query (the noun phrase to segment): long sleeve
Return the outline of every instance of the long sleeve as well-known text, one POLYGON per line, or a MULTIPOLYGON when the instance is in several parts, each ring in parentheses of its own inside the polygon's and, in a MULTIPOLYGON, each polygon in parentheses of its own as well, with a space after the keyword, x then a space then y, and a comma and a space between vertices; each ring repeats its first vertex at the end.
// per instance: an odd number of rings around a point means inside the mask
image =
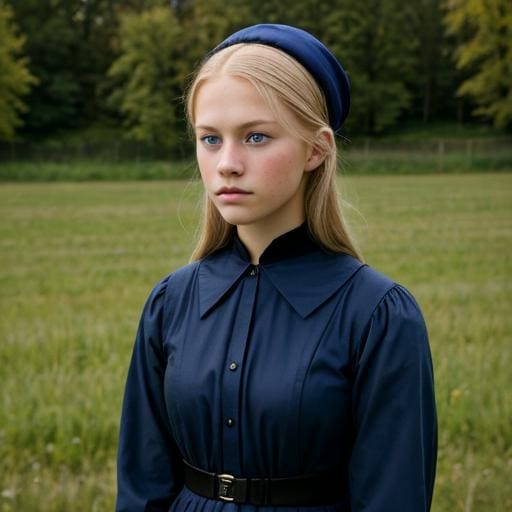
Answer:
POLYGON ((122 412, 118 452, 118 491, 116 505, 116 512, 166 512, 183 485, 182 466, 181 458, 173 440, 166 409, 163 390, 163 381, 166 362, 162 342, 162 317, 163 301, 168 279, 167 277, 155 286, 145 305, 139 325, 126 384, 122 412))
POLYGON ((426 512, 430 509, 435 473, 437 445, 437 425, 432 364, 426 328, 419 308, 409 292, 396 284, 383 298, 373 313, 358 351, 353 391, 354 443, 350 464, 350 488, 352 512, 426 512))

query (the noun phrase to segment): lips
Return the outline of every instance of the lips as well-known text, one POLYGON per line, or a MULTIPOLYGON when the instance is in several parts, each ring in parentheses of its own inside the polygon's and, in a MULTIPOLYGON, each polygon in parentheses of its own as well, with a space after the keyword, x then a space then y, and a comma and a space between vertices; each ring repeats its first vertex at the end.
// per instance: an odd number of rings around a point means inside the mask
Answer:
POLYGON ((220 196, 224 195, 228 196, 233 195, 247 195, 251 194, 251 192, 235 187, 223 187, 215 194, 220 196))

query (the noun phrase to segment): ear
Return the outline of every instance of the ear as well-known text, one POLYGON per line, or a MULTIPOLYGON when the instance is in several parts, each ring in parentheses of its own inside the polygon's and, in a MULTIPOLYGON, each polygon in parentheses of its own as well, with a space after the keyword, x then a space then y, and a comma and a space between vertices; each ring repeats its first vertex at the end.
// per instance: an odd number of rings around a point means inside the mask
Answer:
POLYGON ((323 163, 334 142, 334 136, 332 130, 328 128, 323 128, 318 131, 316 139, 316 143, 309 147, 305 167, 305 171, 308 172, 315 170, 323 163))

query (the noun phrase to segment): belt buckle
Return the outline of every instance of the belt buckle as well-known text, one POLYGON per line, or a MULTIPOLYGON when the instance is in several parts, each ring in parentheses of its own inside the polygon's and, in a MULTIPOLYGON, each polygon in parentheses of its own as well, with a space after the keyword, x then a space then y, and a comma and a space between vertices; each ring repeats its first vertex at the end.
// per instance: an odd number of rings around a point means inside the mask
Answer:
POLYGON ((218 492, 217 494, 219 499, 225 501, 230 502, 234 502, 233 489, 233 485, 235 481, 235 476, 228 474, 217 474, 218 482, 218 492))

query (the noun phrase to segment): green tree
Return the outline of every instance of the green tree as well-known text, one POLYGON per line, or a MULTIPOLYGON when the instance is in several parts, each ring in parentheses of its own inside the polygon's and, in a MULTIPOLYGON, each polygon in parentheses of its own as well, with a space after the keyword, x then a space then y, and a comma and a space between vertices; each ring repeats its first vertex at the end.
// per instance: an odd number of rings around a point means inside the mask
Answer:
MULTIPOLYGON (((105 75, 116 55, 119 18, 126 10, 137 11, 157 2, 157 0, 83 0, 16 0, 13 4, 17 21, 27 38, 26 51, 30 61, 31 72, 39 78, 39 85, 35 87, 27 100, 31 107, 26 117, 26 128, 28 132, 46 134, 64 129, 87 125, 108 113, 105 104, 109 83, 105 75)), ((158 0, 160 4, 169 5, 163 0, 158 0)))
POLYGON ((324 21, 325 27, 324 40, 339 58, 349 73, 353 94, 351 113, 347 122, 347 130, 352 131, 364 131, 368 133, 377 133, 394 124, 402 113, 408 109, 412 100, 411 89, 416 63, 416 51, 419 41, 412 22, 414 15, 414 5, 398 0, 339 0, 324 21))
POLYGON ((249 3, 243 0, 232 0, 228 3, 224 0, 195 0, 187 3, 182 10, 180 19, 183 27, 186 41, 185 50, 181 60, 182 65, 181 77, 185 84, 187 79, 208 52, 230 34, 243 27, 254 23, 249 8, 249 3))
POLYGON ((436 105, 439 72, 442 62, 443 34, 442 15, 440 5, 440 0, 416 0, 415 21, 419 42, 417 50, 417 85, 421 109, 421 116, 424 123, 432 119, 432 115, 436 105))
POLYGON ((321 3, 316 0, 268 0, 264 2, 251 3, 252 16, 255 20, 255 23, 281 23, 296 26, 312 33, 321 38, 323 36, 325 25, 325 18, 336 6, 336 0, 323 0, 321 3))
POLYGON ((27 37, 26 51, 30 61, 30 72, 39 79, 38 86, 33 89, 28 99, 30 110, 25 117, 26 129, 31 132, 47 133, 51 131, 78 125, 82 119, 80 105, 83 97, 79 74, 81 63, 80 43, 81 33, 75 25, 76 3, 69 0, 17 0, 14 7, 17 22, 27 37))
POLYGON ((428 123, 437 118, 452 119, 460 115, 465 103, 462 99, 456 96, 456 90, 461 81, 460 72, 456 68, 451 57, 454 43, 445 33, 443 22, 443 12, 442 5, 444 0, 411 0, 414 9, 410 23, 419 42, 416 48, 414 76, 411 85, 412 100, 409 107, 400 118, 428 123))
POLYGON ((458 90, 458 95, 471 97, 478 106, 474 113, 492 120, 497 127, 502 128, 512 124, 512 2, 508 0, 447 0, 445 21, 448 33, 457 36, 459 43, 455 53, 457 67, 468 72, 470 76, 464 81, 458 90))
POLYGON ((122 15, 119 38, 120 54, 109 69, 109 75, 116 83, 110 98, 111 104, 118 109, 122 115, 130 138, 177 149, 180 145, 183 132, 181 84, 179 77, 180 60, 184 52, 183 31, 169 7, 155 7, 140 13, 129 12, 122 15))
POLYGON ((0 0, 0 139, 9 140, 14 138, 16 129, 23 124, 19 114, 26 111, 27 107, 22 98, 29 93, 31 86, 35 84, 36 80, 29 72, 27 59, 21 55, 25 39, 18 32, 13 22, 14 13, 10 7, 0 0))

